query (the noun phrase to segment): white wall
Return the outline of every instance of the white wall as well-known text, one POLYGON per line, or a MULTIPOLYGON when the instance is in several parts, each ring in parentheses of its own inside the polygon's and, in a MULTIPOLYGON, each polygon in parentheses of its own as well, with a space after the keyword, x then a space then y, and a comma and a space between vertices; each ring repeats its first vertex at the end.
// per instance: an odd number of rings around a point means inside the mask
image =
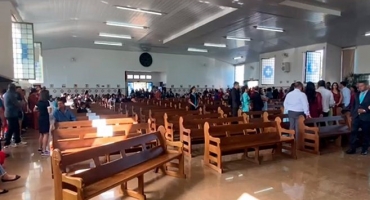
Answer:
POLYGON ((354 74, 370 73, 370 45, 364 45, 362 46, 357 46, 355 51, 354 74))
POLYGON ((247 63, 245 64, 244 75, 244 80, 257 79, 259 79, 260 65, 259 67, 260 63, 258 62, 254 62, 252 63, 247 63))
POLYGON ((96 84, 113 86, 120 85, 124 87, 125 80, 124 79, 125 71, 142 71, 163 72, 159 79, 166 79, 167 88, 174 84, 174 88, 179 88, 182 84, 184 89, 191 85, 199 85, 200 89, 206 86, 225 87, 232 84, 234 80, 234 66, 214 59, 201 56, 163 54, 151 53, 153 60, 152 66, 148 68, 142 67, 139 61, 140 52, 132 52, 94 49, 70 48, 62 48, 64 49, 43 50, 44 64, 44 85, 47 87, 54 83, 54 88, 61 88, 62 84, 66 84, 66 88, 73 88, 74 84, 78 84, 78 88, 84 88, 85 84, 89 84, 89 86, 96 86, 96 84), (75 63, 71 60, 75 57, 75 63))
POLYGON ((324 68, 323 69, 323 79, 332 83, 334 82, 338 82, 342 81, 341 78, 341 56, 342 49, 339 47, 329 44, 327 44, 326 49, 326 64, 324 68))
MULTIPOLYGON (((317 44, 306 46, 283 50, 274 52, 266 53, 260 55, 260 59, 264 58, 268 58, 275 57, 275 82, 274 86, 289 86, 295 81, 299 81, 303 82, 304 76, 304 56, 305 52, 310 51, 315 51, 327 48, 326 47, 326 43, 317 44), (291 69, 289 73, 287 73, 281 70, 283 62, 290 62, 291 69), (288 57, 284 57, 284 53, 288 54, 288 57)), ((261 67, 259 64, 258 78, 261 84, 262 77, 261 72, 261 67)), ((324 49, 323 66, 324 70, 326 66, 326 54, 324 49)))
POLYGON ((0 76, 11 79, 14 78, 13 60, 12 33, 12 23, 11 19, 13 7, 10 2, 0 2, 0 76))

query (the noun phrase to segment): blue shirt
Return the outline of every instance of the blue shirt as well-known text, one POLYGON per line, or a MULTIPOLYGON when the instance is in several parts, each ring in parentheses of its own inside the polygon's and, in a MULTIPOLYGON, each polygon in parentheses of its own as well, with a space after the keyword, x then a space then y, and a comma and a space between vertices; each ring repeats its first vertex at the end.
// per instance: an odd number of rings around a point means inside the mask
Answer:
POLYGON ((242 97, 241 95, 242 112, 249 112, 250 100, 250 98, 248 94, 247 93, 243 93, 242 97))
POLYGON ((348 107, 350 103, 351 96, 351 92, 349 88, 345 87, 341 90, 343 98, 343 103, 345 107, 348 107))
POLYGON ((76 121, 76 117, 74 115, 70 110, 66 108, 64 112, 58 109, 55 111, 53 115, 55 119, 55 122, 63 122, 72 121, 76 121))

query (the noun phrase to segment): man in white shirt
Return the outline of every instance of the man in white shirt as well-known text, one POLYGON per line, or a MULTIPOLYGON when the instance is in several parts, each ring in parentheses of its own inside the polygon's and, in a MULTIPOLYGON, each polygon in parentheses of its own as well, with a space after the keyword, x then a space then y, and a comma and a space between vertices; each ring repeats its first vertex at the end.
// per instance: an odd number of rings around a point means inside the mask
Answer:
POLYGON ((340 86, 338 87, 340 87, 343 98, 343 110, 349 110, 351 96, 351 92, 349 88, 347 86, 347 82, 343 81, 341 83, 340 81, 340 86))
POLYGON ((300 82, 298 82, 294 85, 295 89, 287 94, 284 103, 284 109, 289 112, 288 113, 289 120, 290 124, 290 128, 291 130, 295 130, 297 137, 299 137, 298 128, 298 120, 299 116, 304 115, 306 115, 309 119, 310 117, 309 106, 306 94, 302 92, 303 88, 303 84, 300 82))
POLYGON ((329 90, 325 88, 325 82, 324 80, 320 80, 318 83, 318 87, 317 92, 318 92, 321 94, 322 98, 323 118, 324 117, 330 116, 329 115, 330 108, 334 106, 335 105, 334 96, 333 98, 333 93, 329 90))

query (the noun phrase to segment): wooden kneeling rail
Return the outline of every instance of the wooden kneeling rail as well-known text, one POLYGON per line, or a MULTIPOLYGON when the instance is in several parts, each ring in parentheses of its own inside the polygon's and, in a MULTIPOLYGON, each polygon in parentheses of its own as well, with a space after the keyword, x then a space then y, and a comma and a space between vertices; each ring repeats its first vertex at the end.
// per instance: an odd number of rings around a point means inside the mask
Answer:
POLYGON ((349 117, 347 113, 347 115, 335 116, 315 118, 306 119, 302 116, 300 116, 299 121, 299 133, 298 146, 300 150, 312 153, 318 154, 322 153, 320 145, 320 140, 324 140, 328 138, 337 138, 335 143, 337 146, 341 146, 342 136, 345 135, 349 135, 351 132, 351 127, 349 117))
POLYGON ((253 149, 255 154, 254 159, 247 159, 249 160, 254 162, 260 164, 259 153, 260 148, 266 147, 275 148, 275 153, 282 154, 287 154, 291 157, 296 159, 296 150, 293 130, 285 130, 280 127, 280 119, 277 118, 276 121, 245 124, 241 124, 218 126, 212 127, 206 122, 204 126, 205 148, 204 157, 204 164, 220 173, 223 173, 222 156, 228 154, 244 152, 244 156, 247 158, 248 156, 249 149, 253 149), (252 129, 262 129, 262 132, 255 134, 249 134, 244 130, 249 130, 252 129), (244 132, 244 135, 232 135, 228 132, 244 132), (283 153, 283 149, 291 151, 289 155, 285 150, 283 153), (282 133, 289 134, 288 137, 282 135, 282 133), (221 133, 224 136, 220 137, 221 133))
POLYGON ((62 155, 60 151, 56 148, 53 152, 52 160, 54 173, 55 200, 83 200, 92 198, 117 186, 121 186, 123 194, 141 200, 146 199, 144 192, 144 174, 152 170, 159 168, 165 174, 181 178, 185 178, 184 169, 184 160, 182 152, 182 145, 178 142, 165 141, 163 135, 164 127, 159 127, 160 131, 143 135, 125 140, 81 151, 69 154, 62 155), (90 159, 96 166, 82 171, 68 172, 68 166, 85 161, 90 159), (103 163, 100 162, 99 157, 104 156, 108 156, 116 152, 120 152, 120 158, 103 163), (127 189, 127 182, 135 178, 138 180, 138 187, 137 191, 127 189), (131 154, 127 154, 125 150, 142 145, 141 151, 131 154), (145 144, 152 141, 157 141, 157 145, 149 149, 145 148, 145 144))

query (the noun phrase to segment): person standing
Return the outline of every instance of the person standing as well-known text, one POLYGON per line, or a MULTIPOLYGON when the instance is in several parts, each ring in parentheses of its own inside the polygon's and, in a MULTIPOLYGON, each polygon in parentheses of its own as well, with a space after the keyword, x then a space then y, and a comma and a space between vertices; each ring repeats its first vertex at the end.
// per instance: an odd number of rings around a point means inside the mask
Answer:
POLYGON ((13 146, 15 147, 19 145, 24 145, 28 143, 24 142, 21 142, 20 132, 20 128, 18 118, 19 118, 19 114, 21 111, 21 105, 17 98, 18 94, 17 96, 16 88, 15 84, 12 83, 8 85, 8 89, 6 93, 4 94, 4 98, 5 116, 7 121, 8 127, 8 131, 6 135, 4 148, 8 148, 10 146, 12 138, 14 134, 14 140, 15 144, 13 146))
POLYGON ((303 90, 303 84, 300 82, 296 82, 294 86, 294 90, 288 93, 286 96, 284 103, 284 108, 288 113, 289 120, 290 124, 290 128, 291 130, 295 130, 297 137, 299 137, 298 120, 299 116, 304 115, 306 115, 307 118, 311 118, 310 114, 309 105, 306 94, 302 92, 303 90))
POLYGON ((360 81, 358 84, 358 88, 360 92, 356 94, 355 99, 354 106, 351 113, 352 121, 352 128, 350 138, 350 148, 345 152, 348 154, 356 154, 357 141, 359 133, 359 128, 363 129, 362 130, 363 140, 361 154, 363 155, 367 155, 369 146, 370 136, 370 94, 367 81, 360 81))
MULTIPOLYGON (((262 111, 264 106, 264 103, 262 97, 260 93, 260 89, 257 87, 255 88, 254 89, 252 95, 251 93, 252 110, 253 111, 262 111)), ((260 116, 261 115, 255 115, 257 116, 253 116, 256 118, 260 116)))
POLYGON ((38 121, 39 125, 39 131, 40 135, 39 138, 39 147, 38 151, 40 151, 42 156, 49 156, 50 154, 47 148, 48 143, 49 139, 50 123, 49 114, 51 111, 51 107, 49 100, 49 93, 47 90, 43 90, 40 94, 40 99, 34 108, 34 111, 39 111, 39 117, 38 121))
POLYGON ((318 83, 318 88, 316 91, 320 93, 322 97, 322 103, 323 113, 323 117, 325 117, 329 116, 330 110, 330 108, 334 106, 335 104, 335 103, 334 99, 333 94, 330 90, 325 88, 325 82, 324 80, 320 80, 318 83))
POLYGON ((243 95, 242 93, 241 100, 242 112, 244 113, 249 112, 250 104, 250 98, 248 94, 248 87, 246 86, 244 86, 242 90, 243 90, 243 95))
POLYGON ((309 109, 311 117, 314 118, 319 118, 322 113, 322 98, 320 93, 318 92, 316 92, 315 84, 311 82, 308 82, 305 89, 305 94, 306 94, 309 105, 309 109))
POLYGON ((339 86, 337 82, 334 82, 332 85, 332 90, 331 90, 333 94, 333 99, 334 97, 335 104, 333 108, 333 116, 335 116, 339 114, 338 112, 338 108, 342 107, 342 105, 343 97, 341 92, 339 88, 339 86))
POLYGON ((240 97, 239 83, 238 82, 234 82, 233 87, 231 90, 230 95, 231 111, 232 117, 237 117, 238 115, 238 111, 241 104, 240 97))
POLYGON ((197 110, 199 105, 199 96, 197 95, 195 86, 193 86, 190 90, 189 98, 188 102, 190 105, 190 110, 197 110))
POLYGON ((343 81, 341 82, 340 83, 340 87, 339 85, 342 94, 343 100, 343 113, 349 110, 350 110, 351 95, 351 91, 347 86, 347 82, 343 81))

